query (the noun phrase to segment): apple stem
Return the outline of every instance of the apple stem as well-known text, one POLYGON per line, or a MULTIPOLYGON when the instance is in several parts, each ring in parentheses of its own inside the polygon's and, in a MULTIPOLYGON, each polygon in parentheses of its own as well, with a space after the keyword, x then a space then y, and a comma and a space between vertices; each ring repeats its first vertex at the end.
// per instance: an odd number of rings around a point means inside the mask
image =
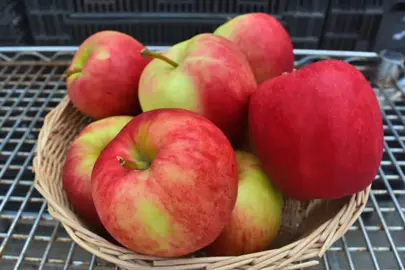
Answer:
POLYGON ((127 169, 140 170, 144 170, 148 168, 149 167, 149 163, 144 161, 130 161, 126 160, 119 156, 117 156, 117 159, 120 165, 125 168, 127 169))
POLYGON ((178 68, 178 64, 174 61, 160 53, 155 52, 150 50, 146 48, 145 48, 141 51, 141 55, 144 57, 151 57, 162 60, 166 62, 176 68, 177 66, 178 68))
POLYGON ((77 67, 75 68, 69 69, 64 72, 62 76, 66 78, 72 75, 73 74, 78 73, 82 71, 82 68, 77 67))

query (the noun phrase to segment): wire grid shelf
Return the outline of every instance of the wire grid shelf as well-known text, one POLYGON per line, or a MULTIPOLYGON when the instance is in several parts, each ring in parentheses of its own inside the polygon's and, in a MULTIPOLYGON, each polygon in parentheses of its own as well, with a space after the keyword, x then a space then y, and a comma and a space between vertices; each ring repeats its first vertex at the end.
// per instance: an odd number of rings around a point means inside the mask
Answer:
MULTIPOLYGON (((33 184, 32 159, 34 155, 36 140, 46 114, 57 105, 66 93, 66 86, 61 76, 73 56, 75 47, 59 47, 23 48, 0 48, 0 269, 94 269, 105 270, 118 268, 92 255, 75 244, 60 225, 47 213, 47 203, 35 189, 33 184)), ((313 270, 322 269, 405 269, 405 101, 394 87, 383 88, 375 87, 375 91, 379 99, 384 122, 385 138, 385 150, 383 160, 371 192, 369 201, 362 215, 346 234, 331 247, 313 270)), ((377 55, 373 53, 301 50, 296 50, 297 66, 311 62, 315 59, 333 57, 351 62, 366 74, 373 74, 373 69, 377 55)))

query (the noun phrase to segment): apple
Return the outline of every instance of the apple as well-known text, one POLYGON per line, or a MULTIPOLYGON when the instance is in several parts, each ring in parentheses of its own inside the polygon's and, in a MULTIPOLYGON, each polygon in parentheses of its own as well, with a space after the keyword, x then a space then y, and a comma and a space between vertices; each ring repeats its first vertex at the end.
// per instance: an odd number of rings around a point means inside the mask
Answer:
POLYGON ((161 108, 179 108, 189 110, 202 115, 209 119, 221 129, 232 143, 240 139, 240 131, 247 126, 247 114, 249 98, 257 86, 251 69, 246 59, 236 45, 224 38, 216 35, 207 33, 197 35, 190 39, 175 45, 162 53, 158 53, 147 50, 142 51, 145 57, 157 58, 149 63, 142 73, 139 84, 139 99, 143 112, 161 108))
POLYGON ((283 202, 283 197, 281 193, 270 181, 262 169, 258 158, 252 154, 244 151, 235 151, 237 160, 239 180, 237 200, 230 220, 227 224, 219 237, 210 245, 204 249, 209 256, 236 256, 266 250, 277 235, 281 225, 283 202))
POLYGON ((200 249, 214 241, 220 234, 230 217, 235 204, 237 195, 238 175, 235 153, 230 143, 222 131, 208 119, 196 113, 184 109, 164 108, 142 113, 129 122, 104 150, 96 161, 92 174, 92 195, 97 212, 103 224, 112 237, 124 246, 138 253, 155 256, 174 257, 191 253, 200 249))
POLYGON ((67 92, 70 99, 80 112, 96 120, 111 116, 122 115, 135 115, 141 112, 138 96, 138 86, 140 75, 144 68, 150 61, 150 59, 142 57, 140 53, 144 46, 134 38, 126 34, 115 31, 100 31, 88 37, 80 46, 78 50, 75 54, 71 64, 65 73, 67 92))
POLYGON ((354 194, 368 187, 374 179, 382 158, 383 148, 383 124, 379 104, 371 86, 362 73, 351 64, 338 60, 322 60, 300 68, 293 72, 268 80, 260 85, 251 98, 249 113, 249 124, 251 139, 256 153, 269 177, 284 195, 299 200, 324 199, 335 199, 354 194))
POLYGON ((256 13, 249 13, 236 16, 217 28, 214 32, 214 34, 222 36, 234 42, 245 55, 251 67, 258 85, 266 80, 280 75, 285 72, 292 72, 294 65, 294 58, 292 41, 288 33, 281 23, 274 17, 268 14, 258 12, 256 13))
POLYGON ((131 116, 112 116, 91 123, 81 130, 69 147, 67 152, 62 174, 63 178, 63 186, 67 196, 74 209, 82 218, 86 223, 99 232, 104 232, 104 230, 95 208, 92 197, 91 188, 91 173, 96 160, 104 148, 132 118, 131 116))

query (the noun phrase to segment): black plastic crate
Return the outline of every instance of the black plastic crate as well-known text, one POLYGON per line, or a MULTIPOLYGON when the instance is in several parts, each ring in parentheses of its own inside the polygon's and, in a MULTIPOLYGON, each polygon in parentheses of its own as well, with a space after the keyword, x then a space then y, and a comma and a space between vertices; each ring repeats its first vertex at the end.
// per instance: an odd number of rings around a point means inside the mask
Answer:
POLYGON ((379 38, 377 36, 381 27, 383 18, 387 16, 387 12, 392 6, 401 1, 397 0, 330 0, 330 6, 325 24, 324 33, 320 47, 324 49, 351 50, 374 50, 379 38))
POLYGON ((323 0, 325 1, 319 0, 289 0, 285 1, 277 1, 283 3, 283 7, 285 11, 299 12, 310 13, 314 13, 319 12, 323 14, 327 10, 329 2, 329 0, 323 0))
POLYGON ((294 0, 289 1, 279 1, 284 3, 284 11, 282 14, 282 22, 292 38, 294 48, 311 49, 317 49, 319 46, 324 26, 326 16, 328 9, 328 5, 329 1, 294 0))
POLYGON ((288 15, 282 17, 282 23, 290 35, 294 46, 294 48, 309 49, 317 49, 319 45, 323 27, 324 21, 324 17, 308 16, 294 16, 288 15))
POLYGON ((26 21, 24 16, 23 7, 20 1, 14 0, 15 1, 9 0, 11 1, 0 1, 0 45, 5 46, 19 45, 23 45, 28 43, 28 31, 26 21))
MULTIPOLYGON (((202 1, 198 0, 140 0, 136 1, 128 0, 75 0, 71 1, 57 0, 25 0, 26 5, 29 10, 35 12, 52 12, 51 8, 56 11, 65 12, 70 14, 75 13, 126 13, 139 12, 162 13, 166 12, 199 13, 210 13, 214 12, 233 13, 258 12, 274 12, 278 13, 284 11, 288 3, 284 1, 272 0, 239 0, 235 1, 215 0, 206 0, 202 1)), ((321 1, 319 0, 311 0, 314 1, 321 1)))
POLYGON ((288 15, 282 17, 282 22, 285 27, 289 33, 292 37, 305 38, 315 38, 319 39, 322 34, 323 26, 325 20, 324 16, 316 16, 298 15, 296 16, 288 15))
MULTIPOLYGON (((184 21, 160 21, 146 20, 142 21, 135 19, 133 21, 125 20, 125 24, 118 20, 104 20, 103 22, 91 20, 67 20, 62 28, 57 24, 51 24, 58 19, 54 16, 43 16, 37 20, 41 27, 49 33, 45 35, 35 35, 36 44, 41 45, 53 44, 62 45, 78 45, 92 33, 107 29, 110 30, 115 30, 130 34, 135 37, 144 44, 153 45, 171 45, 183 40, 187 39, 199 33, 212 32, 216 27, 210 23, 201 23, 201 21, 191 22, 187 22, 188 27, 184 27, 184 21)), ((64 20, 60 16, 59 20, 64 20)))
POLYGON ((372 49, 373 43, 367 40, 363 40, 359 39, 357 35, 349 34, 339 34, 327 33, 323 38, 321 46, 322 49, 337 50, 361 51, 368 51, 372 49))
POLYGON ((362 39, 366 38, 367 39, 373 38, 373 36, 379 28, 382 17, 382 15, 372 14, 353 15, 351 14, 331 14, 328 19, 326 24, 325 33, 344 34, 354 34, 362 39))
POLYGON ((327 8, 327 1, 321 0, 292 0, 288 1, 268 0, 243 0, 233 1, 223 0, 219 1, 215 0, 200 1, 196 0, 144 0, 140 1, 118 0, 77 0, 73 1, 55 0, 25 0, 26 7, 33 38, 36 45, 78 45, 87 37, 93 33, 102 30, 118 30, 132 35, 145 44, 152 45, 170 45, 189 38, 198 33, 211 32, 229 18, 240 14, 252 12, 265 12, 273 15, 283 23, 293 38, 301 39, 297 44, 312 48, 318 44, 327 8))
POLYGON ((320 47, 324 49, 349 50, 372 50, 376 41, 376 37, 383 17, 384 11, 383 6, 374 5, 372 9, 371 3, 376 1, 370 1, 369 5, 365 5, 365 1, 349 1, 352 3, 357 2, 357 5, 353 5, 351 9, 341 4, 345 1, 339 1, 341 5, 339 8, 333 7, 333 4, 339 2, 335 0, 335 1, 331 3, 331 8, 329 12, 325 23, 324 34, 320 47))
POLYGON ((354 11, 358 11, 365 12, 363 11, 372 12, 377 12, 382 13, 388 6, 393 4, 397 0, 330 0, 331 9, 335 11, 337 10, 354 11))
POLYGON ((324 0, 289 0, 285 1, 275 0, 236 0, 232 1, 224 0, 141 0, 134 1, 130 0, 74 0, 70 1, 60 0, 25 0, 25 4, 30 12, 53 13, 51 12, 82 13, 116 13, 146 12, 159 13, 163 12, 204 13, 215 13, 219 12, 231 14, 234 13, 260 12, 267 12, 280 14, 286 11, 315 12, 322 12, 326 10, 328 1, 324 0))
POLYGON ((318 49, 319 45, 319 38, 311 37, 292 37, 292 41, 294 48, 305 49, 318 49))
POLYGON ((386 11, 384 16, 376 39, 376 43, 374 49, 376 51, 380 51, 385 49, 394 50, 405 54, 405 0, 400 1, 396 0, 394 4, 390 5, 386 11))
POLYGON ((120 19, 121 18, 108 18, 101 19, 87 18, 75 19, 67 18, 62 15, 45 15, 43 16, 31 15, 31 26, 43 33, 34 35, 34 38, 37 45, 45 45, 49 44, 60 45, 78 45, 91 34, 103 30, 115 30, 130 34, 135 37, 144 44, 153 45, 171 45, 191 37, 199 33, 212 32, 223 20, 221 19, 205 21, 200 19, 180 18, 170 19, 172 18, 162 18, 149 16, 146 18, 141 18, 137 17, 120 19))

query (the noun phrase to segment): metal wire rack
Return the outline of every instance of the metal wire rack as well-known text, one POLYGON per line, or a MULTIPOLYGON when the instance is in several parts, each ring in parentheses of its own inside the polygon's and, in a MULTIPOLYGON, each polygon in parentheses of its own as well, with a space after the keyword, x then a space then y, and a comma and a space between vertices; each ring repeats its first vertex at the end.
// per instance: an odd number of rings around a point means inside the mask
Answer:
MULTIPOLYGON (((34 188, 33 183, 32 160, 35 149, 36 139, 46 114, 55 107, 65 94, 65 83, 61 77, 74 53, 76 47, 21 47, 17 48, 0 48, 0 269, 97 269, 104 270, 118 268, 90 254, 75 244, 68 236, 62 227, 47 213, 47 203, 34 188)), ((362 215, 344 236, 332 246, 321 260, 321 264, 311 269, 405 269, 405 105, 405 101, 394 86, 384 88, 375 86, 375 92, 379 99, 384 122, 385 138, 385 149, 384 156, 367 205, 362 215)), ((327 51, 296 50, 297 66, 322 58, 330 57, 344 59, 353 63, 372 80, 378 58, 375 53, 327 51)))

